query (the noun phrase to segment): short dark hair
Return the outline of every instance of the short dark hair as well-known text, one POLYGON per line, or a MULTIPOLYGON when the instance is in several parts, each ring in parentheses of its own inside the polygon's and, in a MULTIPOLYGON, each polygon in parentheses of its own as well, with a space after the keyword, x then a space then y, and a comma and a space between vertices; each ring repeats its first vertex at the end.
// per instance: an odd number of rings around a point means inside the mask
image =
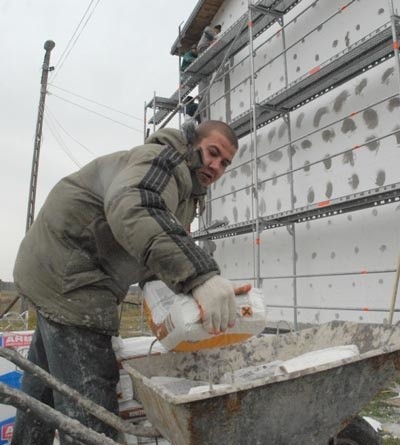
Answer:
POLYGON ((196 143, 200 143, 202 139, 208 136, 214 130, 225 136, 228 141, 238 150, 238 139, 236 134, 230 126, 224 122, 216 120, 208 120, 201 123, 195 130, 196 134, 196 143))
POLYGON ((221 25, 218 24, 214 26, 214 28, 219 30, 220 32, 222 27, 221 26, 221 25))

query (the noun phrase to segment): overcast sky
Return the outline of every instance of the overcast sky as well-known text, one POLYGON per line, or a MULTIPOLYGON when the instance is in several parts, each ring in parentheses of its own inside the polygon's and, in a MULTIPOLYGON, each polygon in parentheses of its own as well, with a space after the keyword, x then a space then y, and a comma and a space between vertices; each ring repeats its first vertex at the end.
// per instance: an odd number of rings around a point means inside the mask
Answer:
MULTIPOLYGON (((170 96, 178 87, 178 58, 170 55, 170 49, 178 33, 178 25, 188 18, 198 0, 54 0, 0 0, 0 58, 2 66, 0 81, 1 116, 0 123, 0 194, 1 200, 0 237, 0 279, 12 282, 12 270, 19 244, 25 232, 29 185, 40 88, 41 68, 45 52, 43 46, 45 41, 51 39, 57 44, 51 54, 51 63, 56 69, 49 77, 49 94, 46 99, 47 115, 44 125, 40 159, 36 206, 37 213, 53 185, 61 178, 98 156, 138 145, 143 142, 143 103, 151 99, 155 89, 158 95, 170 96), (57 64, 90 4, 90 11, 94 11, 64 63, 57 64), (121 114, 82 99, 78 95, 130 115, 121 114), (115 120, 108 120, 74 105, 70 101, 115 120)), ((79 34, 87 18, 87 14, 72 42, 79 34)))

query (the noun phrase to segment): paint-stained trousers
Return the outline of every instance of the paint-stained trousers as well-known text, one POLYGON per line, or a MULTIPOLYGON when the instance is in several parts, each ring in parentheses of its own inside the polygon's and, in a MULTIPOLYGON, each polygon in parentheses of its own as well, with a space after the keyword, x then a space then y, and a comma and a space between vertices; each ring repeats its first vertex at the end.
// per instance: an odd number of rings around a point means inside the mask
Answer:
MULTIPOLYGON (((119 370, 111 342, 111 337, 85 329, 56 323, 45 318, 38 313, 37 320, 37 326, 28 355, 28 359, 45 370, 64 383, 75 389, 85 396, 114 413, 118 413, 118 404, 116 392, 116 387, 119 377, 119 370)), ((25 371, 22 382, 22 390, 27 394, 54 408, 64 414, 79 421, 86 426, 115 440, 118 438, 118 433, 113 429, 92 416, 65 397, 49 388, 39 379, 25 371)), ((54 438, 54 429, 34 417, 34 413, 26 414, 18 409, 11 445, 52 445, 54 438)), ((76 443, 71 437, 60 432, 60 441, 62 445, 76 443)))

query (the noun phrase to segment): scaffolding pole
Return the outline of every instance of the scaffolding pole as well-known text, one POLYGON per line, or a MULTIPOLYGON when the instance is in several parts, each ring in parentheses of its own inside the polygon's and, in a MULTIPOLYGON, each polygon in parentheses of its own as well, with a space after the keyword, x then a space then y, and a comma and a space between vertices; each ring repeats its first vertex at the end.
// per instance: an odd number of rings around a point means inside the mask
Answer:
POLYGON ((251 73, 250 78, 250 99, 252 111, 252 121, 253 157, 253 170, 252 168, 253 176, 253 199, 255 210, 255 245, 253 245, 253 249, 255 249, 255 255, 256 277, 255 281, 258 288, 262 286, 260 275, 260 266, 261 262, 260 257, 260 227, 259 204, 259 192, 258 169, 257 131, 257 108, 255 83, 256 75, 255 77, 254 57, 253 50, 254 52, 253 31, 252 26, 253 28, 252 0, 248 0, 248 19, 249 41, 250 63, 250 69, 251 73))
POLYGON ((153 96, 153 133, 155 133, 156 129, 156 91, 154 91, 153 96))
POLYGON ((145 143, 146 139, 147 121, 147 104, 145 100, 144 105, 144 120, 143 125, 144 125, 143 130, 144 134, 143 132, 144 141, 145 143))

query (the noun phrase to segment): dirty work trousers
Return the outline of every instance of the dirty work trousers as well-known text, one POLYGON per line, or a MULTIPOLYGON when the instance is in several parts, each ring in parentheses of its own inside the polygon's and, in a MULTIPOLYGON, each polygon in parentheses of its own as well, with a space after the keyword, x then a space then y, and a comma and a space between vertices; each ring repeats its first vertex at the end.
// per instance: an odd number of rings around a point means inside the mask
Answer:
MULTIPOLYGON (((44 369, 62 382, 67 384, 98 404, 114 413, 118 413, 118 405, 116 391, 116 387, 119 377, 119 372, 116 358, 111 343, 111 337, 78 327, 63 325, 53 322, 45 318, 38 313, 37 320, 37 326, 28 355, 28 359, 44 369)), ((47 387, 37 378, 25 371, 22 382, 22 390, 29 395, 53 407, 57 410, 68 416, 76 419, 86 426, 117 441, 118 435, 116 431, 90 415, 65 397, 47 387)), ((48 426, 31 415, 18 410, 11 445, 53 445, 54 429, 48 426)), ((62 445, 76 443, 71 437, 60 432, 60 441, 62 445)))

